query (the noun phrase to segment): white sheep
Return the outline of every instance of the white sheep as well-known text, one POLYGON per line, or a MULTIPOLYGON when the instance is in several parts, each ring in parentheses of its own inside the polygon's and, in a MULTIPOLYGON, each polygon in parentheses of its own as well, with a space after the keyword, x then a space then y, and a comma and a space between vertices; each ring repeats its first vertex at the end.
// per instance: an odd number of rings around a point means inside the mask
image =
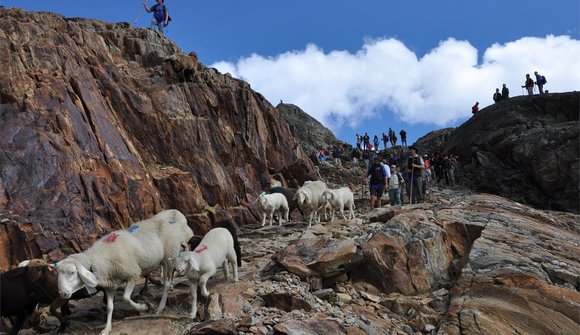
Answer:
POLYGON ((240 249, 234 247, 235 240, 230 232, 224 228, 214 228, 205 235, 194 251, 182 252, 175 258, 176 271, 179 276, 187 275, 189 279, 188 283, 191 289, 192 303, 190 317, 195 319, 197 312, 197 285, 201 286, 201 294, 205 297, 209 296, 206 285, 208 280, 216 273, 219 266, 223 266, 224 276, 229 280, 229 274, 228 263, 231 263, 233 269, 234 281, 238 281, 238 263, 241 264, 241 255, 235 252, 240 249))
POLYGON ((294 197, 300 207, 304 212, 309 214, 309 227, 311 227, 313 218, 315 222, 320 221, 318 214, 318 209, 322 206, 321 199, 322 194, 326 189, 326 184, 321 181, 313 181, 311 182, 306 182, 302 187, 298 189, 294 197))
POLYGON ((91 292, 98 286, 104 289, 107 300, 107 320, 105 328, 101 334, 106 335, 111 331, 112 324, 113 300, 116 289, 127 282, 123 297, 132 307, 139 311, 144 311, 148 309, 148 305, 136 303, 131 299, 131 295, 137 281, 141 276, 149 274, 161 265, 164 272, 164 294, 159 312, 166 301, 171 276, 174 266, 168 262, 184 247, 193 234, 185 222, 185 228, 183 225, 185 217, 179 212, 175 210, 160 212, 157 217, 134 224, 125 231, 114 231, 98 240, 88 249, 81 253, 72 255, 58 263, 58 287, 61 298, 69 299, 73 293, 84 287, 91 292))
POLYGON ((344 187, 339 189, 328 189, 324 191, 321 198, 323 204, 330 205, 331 211, 331 221, 333 221, 335 216, 335 210, 339 210, 344 220, 347 220, 344 214, 344 207, 348 208, 349 212, 348 221, 354 219, 354 211, 355 207, 354 202, 354 195, 352 191, 349 187, 344 187))
POLYGON ((279 193, 267 194, 264 192, 262 192, 257 199, 261 204, 263 212, 263 217, 262 226, 265 226, 266 222, 266 217, 269 216, 269 225, 272 226, 273 217, 275 213, 278 215, 278 221, 279 225, 282 225, 282 216, 287 221, 289 221, 289 207, 287 199, 284 195, 279 193))

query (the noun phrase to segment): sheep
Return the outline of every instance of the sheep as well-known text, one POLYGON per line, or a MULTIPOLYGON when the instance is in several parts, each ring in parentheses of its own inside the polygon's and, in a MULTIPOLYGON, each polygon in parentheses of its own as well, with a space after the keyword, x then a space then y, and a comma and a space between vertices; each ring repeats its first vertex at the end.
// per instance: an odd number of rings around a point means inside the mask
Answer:
POLYGON ((352 190, 348 187, 344 187, 339 189, 328 189, 324 191, 321 198, 322 202, 326 205, 330 205, 331 211, 331 221, 335 220, 334 219, 335 210, 338 209, 340 212, 344 220, 347 220, 344 214, 344 209, 345 205, 349 210, 349 214, 348 221, 354 219, 354 211, 355 207, 354 202, 354 196, 352 190))
POLYGON ((304 186, 300 187, 297 191, 294 197, 300 207, 304 212, 309 214, 309 223, 308 227, 311 227, 313 218, 315 222, 320 220, 318 216, 318 209, 322 204, 320 200, 322 194, 326 189, 326 184, 321 181, 313 181, 311 182, 305 182, 304 186))
POLYGON ((56 272, 53 267, 45 265, 44 266, 28 267, 20 267, 0 274, 0 316, 5 317, 15 316, 16 320, 9 334, 16 335, 22 328, 25 321, 34 311, 39 303, 48 304, 52 302, 53 298, 50 294, 44 290, 45 284, 52 277, 56 278, 56 272))
POLYGON ((241 265, 241 255, 239 245, 235 236, 228 229, 219 227, 211 230, 206 234, 194 251, 188 251, 180 252, 175 261, 175 267, 176 271, 179 276, 188 276, 192 299, 190 318, 195 318, 197 314, 197 286, 201 286, 201 294, 205 297, 209 296, 206 285, 208 280, 216 273, 219 266, 222 265, 225 277, 229 280, 229 273, 228 264, 232 265, 234 277, 234 281, 238 281, 238 265, 241 265))
POLYGON ((164 306, 170 284, 169 279, 173 271, 173 267, 170 263, 173 256, 177 255, 184 245, 186 249, 187 242, 194 234, 187 226, 184 215, 175 210, 160 212, 152 219, 139 222, 134 224, 125 231, 120 230, 112 232, 98 240, 88 249, 81 253, 72 255, 58 263, 58 283, 59 293, 62 299, 69 299, 73 293, 86 286, 90 294, 98 286, 104 290, 107 298, 107 317, 106 326, 100 335, 106 335, 110 333, 112 326, 113 299, 116 288, 126 283, 123 299, 138 311, 145 311, 149 307, 145 304, 136 303, 130 298, 138 277, 148 274, 161 265, 164 271, 164 295, 158 309, 159 313, 164 306))
POLYGON ((289 209, 288 202, 283 194, 276 193, 272 194, 267 194, 263 192, 258 196, 257 201, 261 202, 263 213, 263 217, 262 226, 265 226, 266 220, 266 216, 269 215, 269 225, 272 226, 273 217, 274 213, 278 213, 278 221, 279 225, 282 225, 282 213, 285 220, 288 221, 289 219, 289 209))
POLYGON ((284 195, 285 196, 288 203, 289 209, 289 213, 291 213, 295 210, 298 209, 303 217, 305 215, 298 205, 296 201, 294 198, 295 195, 297 190, 293 188, 275 187, 273 187, 268 190, 269 195, 270 194, 279 193, 284 195))

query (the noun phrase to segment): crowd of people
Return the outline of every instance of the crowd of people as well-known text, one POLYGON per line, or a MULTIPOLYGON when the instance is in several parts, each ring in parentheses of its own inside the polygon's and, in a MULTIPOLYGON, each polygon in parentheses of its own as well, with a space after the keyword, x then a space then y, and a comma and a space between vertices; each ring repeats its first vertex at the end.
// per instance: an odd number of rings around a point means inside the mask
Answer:
MULTIPOLYGON (((372 144, 370 140, 370 136, 366 133, 362 136, 357 133, 356 136, 356 148, 363 151, 367 151, 379 150, 380 145, 380 139, 382 141, 383 145, 383 149, 387 149, 389 142, 393 149, 397 144, 398 139, 396 134, 394 130, 389 127, 388 134, 382 133, 381 139, 378 136, 374 135, 372 144)), ((403 128, 399 133, 401 140, 401 146, 407 146, 407 133, 403 128)))
MULTIPOLYGON (((533 96, 536 86, 538 89, 538 94, 544 94, 549 92, 544 90, 544 85, 548 83, 545 76, 540 74, 536 71, 534 73, 535 79, 535 82, 529 74, 525 74, 525 80, 524 85, 521 85, 522 89, 526 89, 528 96, 533 96)), ((510 92, 505 83, 502 85, 501 93, 499 88, 496 88, 495 92, 493 96, 494 103, 509 99, 510 92)), ((479 111, 479 102, 476 102, 472 108, 472 114, 477 114, 479 111)))

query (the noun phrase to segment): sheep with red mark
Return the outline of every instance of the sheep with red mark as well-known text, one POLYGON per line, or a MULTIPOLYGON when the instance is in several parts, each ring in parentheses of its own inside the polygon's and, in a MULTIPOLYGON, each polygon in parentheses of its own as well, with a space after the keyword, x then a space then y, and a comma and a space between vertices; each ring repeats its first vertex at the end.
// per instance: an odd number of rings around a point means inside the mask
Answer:
POLYGON ((227 228, 214 228, 207 233, 194 251, 184 252, 179 253, 175 260, 177 274, 181 276, 188 276, 191 290, 192 302, 190 317, 195 319, 197 312, 197 286, 201 286, 201 294, 205 297, 209 296, 206 285, 208 280, 216 273, 218 268, 222 265, 226 279, 229 279, 229 271, 228 267, 230 263, 233 269, 234 281, 238 281, 238 265, 241 265, 241 257, 239 245, 235 246, 237 240, 227 228))

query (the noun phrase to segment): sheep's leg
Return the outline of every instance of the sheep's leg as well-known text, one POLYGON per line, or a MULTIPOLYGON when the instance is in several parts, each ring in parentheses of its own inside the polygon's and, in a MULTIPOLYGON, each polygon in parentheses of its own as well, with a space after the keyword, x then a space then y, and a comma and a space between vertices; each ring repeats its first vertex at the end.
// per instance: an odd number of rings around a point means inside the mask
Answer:
POLYGON ((133 280, 129 280, 127 283, 124 293, 123 298, 123 300, 129 303, 135 310, 140 311, 146 311, 149 307, 145 304, 136 303, 131 299, 131 295, 133 291, 136 284, 137 283, 133 280))
POLYGON ((237 282, 239 278, 238 277, 238 273, 237 256, 234 249, 233 251, 233 249, 228 252, 227 257, 228 260, 232 265, 233 272, 234 282, 237 282))
POLYGON ((114 288, 109 287, 105 289, 105 293, 107 300, 107 318, 106 325, 104 329, 101 333, 101 335, 108 335, 110 332, 112 328, 112 315, 114 307, 113 300, 116 288, 114 288))
POLYGON ((199 282, 200 287, 201 285, 201 290, 202 296, 206 297, 206 299, 209 295, 209 293, 206 286, 208 279, 213 276, 216 272, 216 269, 215 268, 209 270, 200 277, 199 282))
POLYGON ((70 314, 70 309, 68 309, 68 300, 60 298, 60 296, 53 301, 53 302, 50 306, 50 313, 54 316, 59 320, 60 324, 58 331, 58 333, 60 333, 64 331, 68 325, 65 314, 70 314), (60 308, 62 313, 58 313, 58 308, 60 308), (64 311, 66 310, 67 312, 64 311))
POLYGON ((281 226, 282 224, 282 211, 280 210, 278 210, 278 225, 281 226))
POLYGON ((285 216, 284 214, 286 222, 290 222, 289 219, 289 208, 286 208, 285 211, 285 216))
POLYGON ((309 215, 309 223, 308 227, 311 227, 313 218, 315 214, 316 213, 312 210, 309 215))
POLYGON ((156 314, 160 314, 164 309, 166 306, 167 299, 170 286, 171 286, 172 276, 169 275, 169 270, 168 272, 166 268, 163 272, 164 272, 163 279, 163 292, 162 297, 160 303, 156 312, 156 314))
POLYGON ((190 287, 190 289, 192 300, 191 310, 190 314, 190 318, 193 319, 196 317, 197 313, 197 284, 194 280, 189 280, 188 283, 190 287))
POLYGON ((266 212, 264 212, 263 215, 262 227, 265 226, 266 222, 266 212))
POLYGON ((26 317, 26 312, 23 311, 22 313, 18 315, 13 327, 9 335, 17 335, 22 328, 26 320, 27 316, 26 317))
POLYGON ((223 263, 222 268, 223 266, 223 270, 226 280, 229 280, 230 274, 229 276, 229 271, 228 262, 227 258, 226 258, 223 263))
POLYGON ((340 205, 340 212, 344 220, 347 220, 345 215, 344 214, 344 204, 341 200, 340 205))
POLYGON ((270 211, 269 218, 269 226, 272 226, 273 221, 274 211, 272 211, 271 213, 270 211))
POLYGON ((353 220, 355 218, 354 211, 354 207, 353 209, 354 205, 352 201, 351 201, 349 205, 349 220, 353 220))

